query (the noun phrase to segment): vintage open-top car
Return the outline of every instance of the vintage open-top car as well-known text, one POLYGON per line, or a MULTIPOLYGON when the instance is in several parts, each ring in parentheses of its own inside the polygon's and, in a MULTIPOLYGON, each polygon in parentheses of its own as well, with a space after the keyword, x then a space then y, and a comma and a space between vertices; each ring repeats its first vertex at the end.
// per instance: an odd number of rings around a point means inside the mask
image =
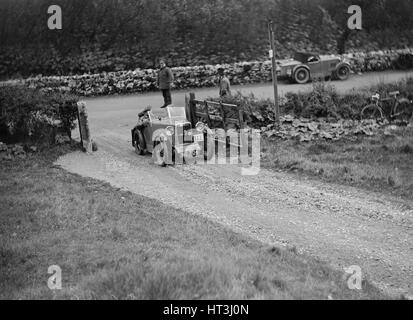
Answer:
POLYGON ((347 80, 350 74, 350 64, 338 55, 318 55, 313 53, 295 52, 293 59, 281 60, 277 60, 277 77, 284 78, 296 83, 303 84, 307 83, 312 79, 321 79, 330 78, 340 80, 347 80))
POLYGON ((206 159, 212 156, 206 153, 208 140, 206 137, 207 133, 205 127, 202 123, 196 124, 194 128, 191 123, 187 120, 185 109, 184 107, 175 107, 171 105, 166 108, 169 117, 156 117, 152 112, 150 107, 143 110, 138 116, 139 117, 137 125, 131 130, 132 140, 132 144, 137 154, 143 155, 147 152, 151 153, 155 163, 162 166, 179 162, 184 163, 188 163, 192 162, 202 155, 206 159))

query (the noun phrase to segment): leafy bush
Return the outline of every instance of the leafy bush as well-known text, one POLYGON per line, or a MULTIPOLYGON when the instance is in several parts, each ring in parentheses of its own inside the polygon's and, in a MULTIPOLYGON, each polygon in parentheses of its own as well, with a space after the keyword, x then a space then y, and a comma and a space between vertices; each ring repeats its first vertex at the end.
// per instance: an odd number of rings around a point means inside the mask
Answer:
MULTIPOLYGON (((309 119, 316 118, 344 119, 359 120, 361 109, 370 102, 369 98, 377 91, 383 97, 387 97, 389 92, 399 90, 402 96, 413 99, 413 78, 409 78, 392 84, 380 84, 373 86, 351 91, 345 94, 338 94, 334 86, 324 82, 314 82, 312 89, 306 92, 292 93, 286 93, 284 97, 280 99, 280 107, 281 113, 309 119)), ((273 101, 270 99, 258 99, 252 94, 248 96, 244 96, 241 92, 237 92, 231 97, 225 98, 222 102, 238 105, 243 109, 249 118, 250 125, 259 128, 274 123, 275 118, 273 101)), ((210 98, 218 102, 219 99, 210 98)))
POLYGON ((408 78, 398 82, 387 84, 383 83, 373 86, 351 91, 345 94, 338 94, 333 86, 323 82, 313 83, 313 88, 310 92, 291 93, 287 93, 282 107, 284 112, 307 118, 318 117, 330 117, 338 119, 359 119, 362 108, 369 103, 369 99, 374 93, 378 92, 383 98, 389 96, 389 92, 396 91, 400 91, 401 95, 413 100, 413 78, 408 78))
POLYGON ((220 101, 224 103, 238 105, 244 112, 244 119, 252 124, 256 124, 256 127, 259 127, 265 123, 274 122, 275 118, 273 102, 269 99, 259 99, 255 97, 252 93, 248 96, 244 96, 241 92, 237 91, 234 95, 227 97, 223 99, 217 98, 208 98, 208 100, 216 101, 220 101))
POLYGON ((402 97, 403 96, 409 98, 411 101, 413 98, 413 77, 410 77, 403 80, 396 82, 387 84, 385 83, 380 83, 367 89, 364 89, 364 91, 377 92, 382 96, 387 96, 389 92, 395 91, 399 91, 402 97))
POLYGON ((400 55, 399 55, 395 63, 397 69, 404 70, 413 68, 413 54, 411 53, 405 53, 400 55))
POLYGON ((284 112, 307 118, 318 117, 331 118, 340 119, 338 118, 351 119, 359 118, 359 116, 362 106, 366 104, 367 94, 360 92, 352 92, 339 96, 334 86, 321 82, 314 82, 312 90, 308 92, 290 93, 286 93, 285 100, 283 107, 284 112))
POLYGON ((36 142, 53 143, 57 134, 64 134, 71 138, 71 130, 75 128, 75 121, 77 118, 77 97, 69 94, 52 92, 46 93, 36 89, 32 89, 21 86, 2 86, 0 89, 0 136, 2 141, 11 142, 23 142, 27 141, 36 142))
POLYGON ((363 72, 380 71, 396 69, 406 69, 406 56, 409 56, 411 53, 411 49, 405 49, 401 50, 397 50, 375 51, 364 53, 366 52, 358 52, 344 55, 350 62, 351 67, 354 72, 363 72))

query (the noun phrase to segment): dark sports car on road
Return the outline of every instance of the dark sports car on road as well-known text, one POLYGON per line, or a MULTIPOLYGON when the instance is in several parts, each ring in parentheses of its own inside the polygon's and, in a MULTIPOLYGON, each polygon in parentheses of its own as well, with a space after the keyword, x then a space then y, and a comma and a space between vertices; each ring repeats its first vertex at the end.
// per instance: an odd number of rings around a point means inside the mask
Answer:
POLYGON ((166 109, 168 113, 168 117, 156 117, 152 112, 150 107, 143 110, 139 115, 139 123, 131 130, 132 140, 132 144, 137 154, 142 155, 148 152, 151 153, 155 164, 163 166, 169 164, 173 164, 178 160, 174 157, 178 154, 180 159, 187 163, 193 161, 198 157, 204 155, 206 160, 210 160, 210 155, 204 153, 209 140, 205 138, 205 126, 201 124, 196 124, 194 128, 187 119, 186 112, 184 107, 176 107, 169 105, 166 109))
POLYGON ((318 55, 313 53, 295 52, 293 59, 281 60, 277 61, 277 76, 280 78, 284 78, 296 83, 303 84, 307 83, 312 79, 323 79, 330 78, 340 80, 347 80, 350 74, 350 64, 338 55, 318 55))

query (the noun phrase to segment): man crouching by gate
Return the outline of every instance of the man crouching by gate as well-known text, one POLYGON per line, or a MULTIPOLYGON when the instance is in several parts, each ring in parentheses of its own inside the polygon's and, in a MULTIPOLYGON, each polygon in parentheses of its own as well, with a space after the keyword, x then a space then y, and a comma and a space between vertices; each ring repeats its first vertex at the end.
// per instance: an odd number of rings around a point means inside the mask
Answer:
POLYGON ((148 106, 142 111, 138 114, 138 120, 136 125, 132 130, 132 143, 135 148, 136 152, 141 155, 145 154, 146 150, 146 147, 144 137, 144 131, 143 133, 144 128, 150 124, 149 112, 152 110, 151 106, 148 106), (138 134, 137 139, 133 136, 138 134))

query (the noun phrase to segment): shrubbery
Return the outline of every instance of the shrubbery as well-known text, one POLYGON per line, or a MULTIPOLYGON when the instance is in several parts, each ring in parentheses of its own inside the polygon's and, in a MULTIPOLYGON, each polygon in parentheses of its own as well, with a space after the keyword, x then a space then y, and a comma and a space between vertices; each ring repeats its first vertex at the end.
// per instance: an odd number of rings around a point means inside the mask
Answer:
MULTIPOLYGON (((371 96, 377 91, 383 97, 388 96, 388 93, 394 91, 400 91, 400 95, 413 100, 413 78, 409 78, 398 82, 390 84, 379 84, 375 86, 363 88, 351 91, 345 94, 338 94, 334 86, 325 82, 314 82, 311 90, 297 93, 287 93, 284 97, 280 99, 280 108, 282 114, 288 114, 296 117, 312 119, 317 118, 325 118, 335 120, 344 119, 359 120, 362 108, 368 104, 371 96)), ((258 99, 253 95, 245 96, 238 92, 231 97, 224 99, 223 102, 239 105, 251 118, 251 124, 255 127, 259 128, 274 123, 275 118, 273 102, 269 99, 258 99)))
POLYGON ((409 78, 395 83, 387 84, 382 83, 374 86, 359 89, 351 91, 345 94, 338 94, 334 86, 321 82, 315 82, 311 91, 296 93, 287 93, 282 104, 282 108, 283 112, 306 118, 321 117, 339 119, 360 119, 360 113, 363 107, 367 105, 371 96, 376 92, 380 93, 381 97, 388 97, 389 92, 396 91, 400 91, 400 95, 413 100, 413 78, 409 78))
MULTIPOLYGON (((22 82, 33 88, 38 88, 53 91, 68 92, 85 96, 118 94, 122 94, 152 91, 156 90, 156 82, 157 70, 153 69, 136 69, 136 70, 72 76, 57 76, 28 78, 22 82)), ((222 65, 206 65, 191 67, 177 67, 172 69, 176 79, 174 83, 176 89, 180 89, 206 87, 216 86, 217 68, 222 67, 226 69, 232 85, 258 83, 271 81, 271 61, 253 61, 251 62, 244 62, 222 65)), ((377 71, 395 69, 400 66, 406 67, 410 61, 405 55, 411 50, 401 50, 396 51, 361 53, 356 53, 344 55, 351 63, 354 72, 377 71), (403 57, 401 62, 399 57, 403 57)))
POLYGON ((163 0, 95 0, 91 1, 57 0, 53 3, 62 7, 63 13, 63 29, 51 32, 47 26, 47 9, 51 4, 49 0, 0 0, 0 79, 39 75, 68 75, 88 73, 114 72, 124 70, 153 68, 161 57, 166 58, 171 66, 194 66, 204 64, 233 63, 237 61, 249 61, 266 59, 269 47, 267 29, 268 20, 273 20, 276 34, 276 56, 281 58, 297 50, 331 53, 354 51, 369 51, 381 49, 411 46, 413 42, 413 7, 410 0, 383 0, 377 1, 359 0, 354 2, 363 8, 363 30, 351 31, 347 27, 349 0, 190 0, 167 1, 163 0))
POLYGON ((75 128, 75 121, 77 118, 77 103, 78 99, 75 95, 54 92, 47 93, 21 86, 2 86, 0 89, 0 140, 4 142, 40 142, 49 144, 54 143, 57 134, 64 134, 71 138, 71 130, 75 128))
POLYGON ((286 94, 282 107, 284 112, 289 113, 306 118, 321 117, 325 118, 344 119, 360 119, 360 112, 363 106, 366 105, 368 95, 362 92, 355 92, 342 95, 339 95, 333 85, 322 82, 314 82, 313 85, 312 90, 308 92, 292 93, 286 94))

